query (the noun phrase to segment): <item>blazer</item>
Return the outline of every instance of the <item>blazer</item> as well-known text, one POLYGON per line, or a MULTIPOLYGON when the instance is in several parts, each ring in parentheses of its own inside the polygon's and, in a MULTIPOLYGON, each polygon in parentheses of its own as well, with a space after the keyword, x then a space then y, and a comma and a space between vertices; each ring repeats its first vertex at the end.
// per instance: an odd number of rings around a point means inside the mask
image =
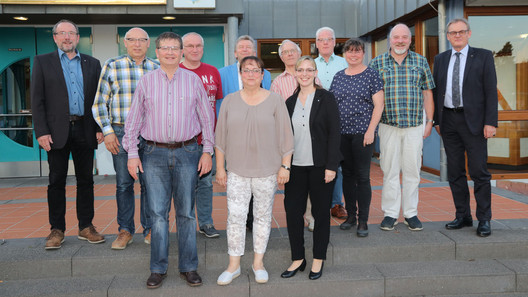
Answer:
MULTIPOLYGON (((340 149, 340 118, 337 103, 332 93, 324 89, 317 89, 315 94, 310 112, 309 125, 312 142, 312 150, 314 166, 323 167, 330 170, 337 171, 340 163, 343 158, 340 149)), ((286 104, 291 120, 297 100, 298 92, 296 92, 286 100, 286 104)))
MULTIPOLYGON (((68 93, 57 49, 51 53, 35 56, 33 64, 31 83, 31 97, 34 129, 36 138, 45 135, 50 134, 53 141, 51 145, 52 149, 62 149, 68 140, 70 122, 69 119, 69 100, 68 93)), ((101 68, 99 60, 87 55, 80 54, 84 89, 84 110, 85 114, 83 119, 85 136, 89 147, 96 149, 97 147, 96 133, 101 131, 99 127, 96 123, 91 113, 91 109, 96 93, 101 68)))
MULTIPOLYGON (((484 125, 497 126, 498 116, 498 104, 497 81, 495 66, 492 52, 485 49, 469 47, 464 73, 462 85, 462 94, 465 120, 470 132, 474 135, 482 133, 484 125)), ((433 97, 435 105, 434 122, 442 127, 442 114, 444 105, 445 97, 448 68, 452 50, 448 50, 436 56, 434 60, 433 75, 436 87, 433 91, 433 97)))
MULTIPOLYGON (((222 84, 223 98, 224 98, 229 94, 239 91, 239 84, 238 75, 239 71, 237 67, 237 63, 218 69, 221 77, 222 84)), ((262 82, 262 87, 269 90, 271 86, 271 77, 270 72, 264 69, 264 76, 262 82)))

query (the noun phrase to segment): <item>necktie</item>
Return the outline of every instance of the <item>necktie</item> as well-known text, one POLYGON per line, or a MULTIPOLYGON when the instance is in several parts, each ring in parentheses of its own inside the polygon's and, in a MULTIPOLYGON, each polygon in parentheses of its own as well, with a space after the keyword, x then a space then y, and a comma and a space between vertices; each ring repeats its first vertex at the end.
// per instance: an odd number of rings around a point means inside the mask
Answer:
POLYGON ((460 52, 455 53, 456 57, 455 64, 454 63, 452 78, 452 102, 455 108, 459 107, 460 105, 460 85, 459 81, 460 81, 459 75, 460 69, 460 52))

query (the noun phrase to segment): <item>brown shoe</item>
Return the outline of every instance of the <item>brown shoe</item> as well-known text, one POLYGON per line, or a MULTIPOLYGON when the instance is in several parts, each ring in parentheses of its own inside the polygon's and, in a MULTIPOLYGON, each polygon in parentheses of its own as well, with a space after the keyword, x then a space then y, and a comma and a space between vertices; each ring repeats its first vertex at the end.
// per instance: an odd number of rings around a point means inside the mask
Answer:
POLYGON ((336 204, 331 210, 331 215, 340 219, 346 219, 347 217, 347 213, 344 207, 341 205, 336 204))
POLYGON ((65 241, 64 236, 64 232, 58 229, 52 229, 50 233, 46 239, 47 239, 45 246, 45 249, 48 250, 57 249, 61 248, 61 244, 65 241))
POLYGON ((151 244, 151 231, 149 231, 149 233, 145 236, 144 241, 146 244, 151 244))
POLYGON ((180 277, 183 279, 185 279, 188 285, 193 287, 202 285, 202 280, 198 273, 195 271, 191 271, 189 272, 180 272, 180 277))
POLYGON ((151 273, 151 274, 147 281, 147 288, 151 289, 155 289, 160 287, 162 284, 163 280, 166 276, 166 272, 165 274, 154 273, 151 273))
POLYGON ((121 230, 118 236, 112 244, 111 249, 118 250, 122 250, 126 248, 129 243, 130 245, 133 241, 133 238, 131 234, 131 233, 126 230, 121 230))
POLYGON ((90 243, 96 244, 97 243, 101 243, 105 242, 105 238, 96 231, 95 227, 92 225, 88 227, 87 227, 82 230, 79 231, 78 235, 78 239, 82 240, 86 240, 90 243))

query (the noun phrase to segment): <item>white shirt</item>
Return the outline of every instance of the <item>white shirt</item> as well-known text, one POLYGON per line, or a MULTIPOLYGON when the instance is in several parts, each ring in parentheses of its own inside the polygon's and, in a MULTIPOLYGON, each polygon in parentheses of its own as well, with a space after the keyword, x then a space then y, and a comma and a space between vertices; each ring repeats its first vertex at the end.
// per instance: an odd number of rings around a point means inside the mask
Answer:
MULTIPOLYGON (((452 101, 452 78, 454 65, 456 58, 456 52, 453 48, 452 51, 447 74, 446 89, 444 106, 450 108, 454 108, 452 101)), ((458 107, 463 107, 463 98, 462 94, 463 86, 463 80, 466 62, 467 60, 469 46, 467 44, 460 52, 460 53, 459 80, 460 85, 459 89, 461 94, 460 95, 460 106, 458 107)))

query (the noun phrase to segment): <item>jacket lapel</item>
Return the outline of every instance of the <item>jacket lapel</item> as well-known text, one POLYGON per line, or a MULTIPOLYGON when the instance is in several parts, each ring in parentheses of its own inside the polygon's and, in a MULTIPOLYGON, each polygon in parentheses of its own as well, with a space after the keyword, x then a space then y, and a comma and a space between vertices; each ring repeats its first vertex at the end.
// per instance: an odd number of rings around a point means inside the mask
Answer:
POLYGON ((471 72, 471 67, 473 64, 475 53, 474 49, 471 47, 469 47, 468 51, 468 55, 466 61, 466 65, 465 65, 463 81, 462 86, 464 86, 469 73, 471 72))
POLYGON ((62 85, 58 87, 63 90, 67 90, 66 82, 64 76, 62 66, 61 64, 59 55, 57 50, 55 50, 52 55, 51 64, 53 68, 51 73, 55 73, 59 75, 58 76, 62 85))
POLYGON ((319 89, 317 89, 314 96, 310 113, 309 124, 311 129, 312 128, 316 113, 320 107, 321 103, 321 90, 319 89))

